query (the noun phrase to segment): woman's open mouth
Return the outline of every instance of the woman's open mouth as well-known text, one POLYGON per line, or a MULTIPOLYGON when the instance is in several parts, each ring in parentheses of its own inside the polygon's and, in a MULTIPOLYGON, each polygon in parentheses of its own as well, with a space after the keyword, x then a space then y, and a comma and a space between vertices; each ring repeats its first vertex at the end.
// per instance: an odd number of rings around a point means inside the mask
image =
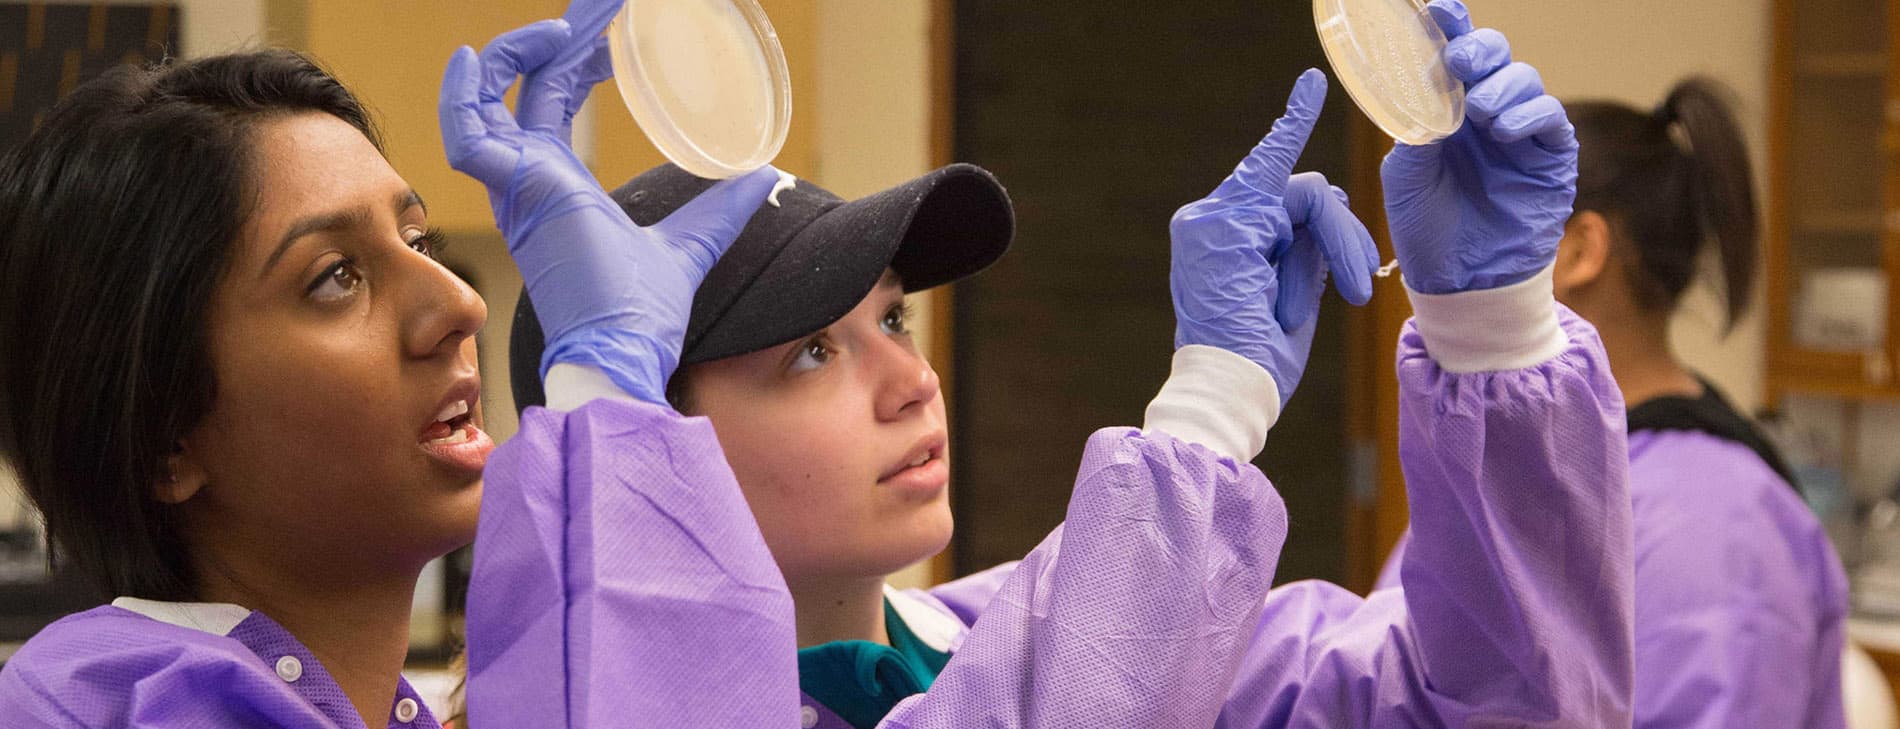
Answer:
POLYGON ((459 470, 479 473, 485 465, 488 456, 494 447, 493 441, 475 421, 470 399, 455 399, 444 405, 436 415, 436 419, 421 432, 420 444, 433 458, 459 470))
POLYGON ((471 436, 471 430, 480 430, 472 427, 472 418, 468 401, 459 400, 446 407, 438 414, 436 422, 432 423, 423 433, 424 442, 433 445, 451 445, 467 442, 471 436))
POLYGON ((949 469, 944 457, 947 438, 940 432, 927 437, 911 448, 910 453, 904 460, 879 477, 878 482, 883 485, 916 495, 932 495, 942 490, 948 481, 949 469))

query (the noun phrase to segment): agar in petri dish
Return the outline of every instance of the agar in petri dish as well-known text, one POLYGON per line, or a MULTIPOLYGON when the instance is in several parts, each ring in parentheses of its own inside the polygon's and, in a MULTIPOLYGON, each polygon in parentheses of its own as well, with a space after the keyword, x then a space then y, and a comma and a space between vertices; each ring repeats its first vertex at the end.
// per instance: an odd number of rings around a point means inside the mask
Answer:
POLYGON ((607 31, 616 82, 629 109, 650 140, 669 160, 697 176, 714 179, 733 177, 769 164, 785 144, 791 113, 791 88, 785 58, 776 34, 757 0, 628 0, 607 31))
POLYGON ((1314 0, 1314 17, 1321 44, 1337 78, 1357 105, 1379 128, 1398 141, 1414 145, 1429 144, 1454 134, 1465 120, 1464 86, 1451 75, 1442 58, 1448 40, 1419 0, 1314 0))

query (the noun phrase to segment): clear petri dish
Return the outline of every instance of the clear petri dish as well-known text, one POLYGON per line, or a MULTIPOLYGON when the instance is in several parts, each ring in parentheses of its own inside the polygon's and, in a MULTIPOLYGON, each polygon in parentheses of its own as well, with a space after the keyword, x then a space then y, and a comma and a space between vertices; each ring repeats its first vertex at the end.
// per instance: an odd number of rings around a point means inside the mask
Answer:
POLYGON ((1454 134, 1465 121, 1464 86, 1451 75, 1442 58, 1448 40, 1419 0, 1314 0, 1314 18, 1321 44, 1339 82, 1363 112, 1382 130, 1400 142, 1416 145, 1429 144, 1454 134))
POLYGON ((656 147, 673 163, 700 177, 715 179, 735 177, 770 163, 785 144, 791 115, 791 85, 783 50, 766 14, 755 0, 627 0, 607 30, 616 82, 632 115, 656 147))

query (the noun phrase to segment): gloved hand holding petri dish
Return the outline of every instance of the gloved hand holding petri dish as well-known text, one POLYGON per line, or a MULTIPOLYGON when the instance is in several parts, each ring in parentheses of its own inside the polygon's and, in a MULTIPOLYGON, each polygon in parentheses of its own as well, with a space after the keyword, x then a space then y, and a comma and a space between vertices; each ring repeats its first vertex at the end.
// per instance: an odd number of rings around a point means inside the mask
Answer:
POLYGON ((1382 130, 1398 141, 1413 145, 1431 144, 1456 132, 1465 120, 1464 87, 1448 71, 1443 55, 1449 41, 1428 13, 1422 0, 1313 0, 1315 23, 1324 50, 1338 80, 1361 110, 1382 130))
MULTIPOLYGON (((769 164, 785 144, 791 116, 791 85, 783 50, 767 15, 756 0, 626 0, 606 28, 615 81, 630 112, 654 145, 673 163, 708 180, 734 177, 769 164)), ((575 0, 565 16, 578 32, 597 32, 617 3, 612 0, 575 0)))

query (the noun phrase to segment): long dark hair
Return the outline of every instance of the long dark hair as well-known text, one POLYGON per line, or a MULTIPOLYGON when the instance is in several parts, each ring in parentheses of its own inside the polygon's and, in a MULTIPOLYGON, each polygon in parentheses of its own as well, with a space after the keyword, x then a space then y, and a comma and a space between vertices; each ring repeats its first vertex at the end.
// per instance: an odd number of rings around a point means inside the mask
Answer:
POLYGON ((295 52, 274 50, 220 56, 143 68, 120 67, 78 87, 51 110, 31 136, 0 158, 0 453, 13 465, 30 499, 44 515, 50 552, 60 567, 83 575, 104 594, 167 600, 190 599, 195 583, 174 510, 154 497, 178 441, 205 417, 217 390, 208 352, 207 318, 212 296, 257 196, 251 154, 253 131, 264 119, 302 112, 331 113, 378 141, 367 114, 355 97, 315 63, 295 52))
POLYGON ((1759 260, 1759 225, 1749 156, 1725 88, 1713 80, 1697 77, 1680 82, 1655 111, 1643 112, 1620 103, 1588 102, 1567 104, 1581 142, 1580 175, 1575 210, 1593 210, 1607 217, 1619 243, 1628 246, 1622 269, 1644 311, 1671 313, 1692 281, 1704 247, 1713 241, 1722 266, 1728 328, 1747 311, 1759 260))

